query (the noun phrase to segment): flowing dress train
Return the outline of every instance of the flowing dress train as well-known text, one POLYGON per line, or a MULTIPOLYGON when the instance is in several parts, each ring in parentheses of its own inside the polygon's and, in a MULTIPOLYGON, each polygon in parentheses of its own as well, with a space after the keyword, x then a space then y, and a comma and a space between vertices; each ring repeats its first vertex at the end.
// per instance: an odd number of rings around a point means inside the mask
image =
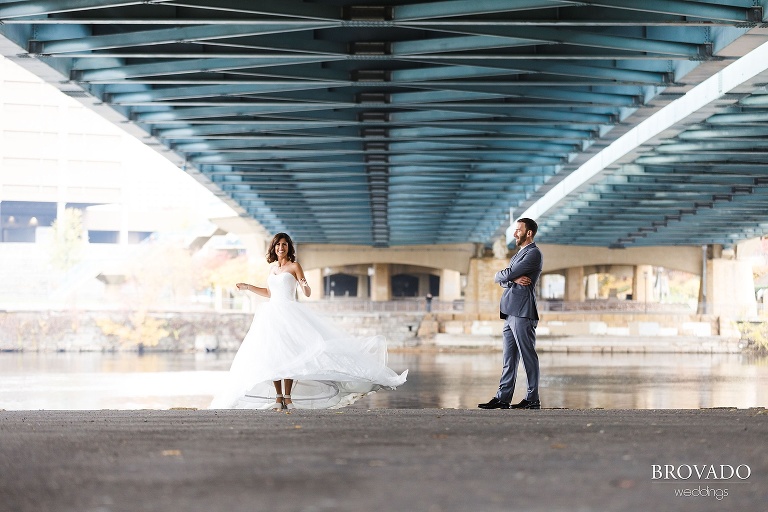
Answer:
POLYGON ((269 274, 267 282, 270 292, 270 300, 261 305, 233 361, 223 389, 215 395, 209 408, 268 409, 275 401, 274 380, 294 379, 291 395, 296 408, 319 409, 344 407, 369 394, 381 389, 394 389, 406 381, 407 370, 399 375, 387 366, 387 348, 384 336, 365 338, 353 337, 296 299, 297 280, 291 273, 269 274))

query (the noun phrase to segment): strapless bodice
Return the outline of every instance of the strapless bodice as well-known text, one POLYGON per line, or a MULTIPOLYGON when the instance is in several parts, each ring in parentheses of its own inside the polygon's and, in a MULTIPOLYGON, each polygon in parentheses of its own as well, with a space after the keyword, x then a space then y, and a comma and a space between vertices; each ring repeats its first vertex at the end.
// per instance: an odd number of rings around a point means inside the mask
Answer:
POLYGON ((270 292, 270 301, 296 301, 296 288, 297 282, 295 277, 290 272, 282 272, 284 273, 275 274, 271 273, 268 277, 268 285, 270 292))

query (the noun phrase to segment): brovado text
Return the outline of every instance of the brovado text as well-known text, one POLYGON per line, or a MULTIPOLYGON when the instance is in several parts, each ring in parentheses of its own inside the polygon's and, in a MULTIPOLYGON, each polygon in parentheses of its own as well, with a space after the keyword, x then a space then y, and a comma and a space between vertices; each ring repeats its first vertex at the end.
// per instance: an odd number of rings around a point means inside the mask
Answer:
POLYGON ((714 464, 686 464, 674 465, 670 464, 660 465, 653 464, 652 467, 652 480, 685 480, 694 479, 700 481, 704 480, 719 481, 727 481, 735 479, 746 480, 751 476, 751 468, 745 464, 740 464, 735 466, 728 464, 712 465, 714 464))

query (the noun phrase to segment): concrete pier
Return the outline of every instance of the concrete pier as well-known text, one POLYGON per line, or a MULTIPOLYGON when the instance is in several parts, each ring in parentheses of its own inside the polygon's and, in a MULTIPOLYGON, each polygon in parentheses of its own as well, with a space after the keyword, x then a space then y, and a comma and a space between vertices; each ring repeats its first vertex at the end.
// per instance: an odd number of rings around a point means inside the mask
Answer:
POLYGON ((361 410, 277 412, 169 410, 165 411, 0 411, 0 509, 4 512, 58 512, 361 511, 490 512, 513 511, 764 511, 768 509, 768 410, 756 409, 654 410, 580 410, 544 409, 539 411, 430 409, 412 410, 361 410))

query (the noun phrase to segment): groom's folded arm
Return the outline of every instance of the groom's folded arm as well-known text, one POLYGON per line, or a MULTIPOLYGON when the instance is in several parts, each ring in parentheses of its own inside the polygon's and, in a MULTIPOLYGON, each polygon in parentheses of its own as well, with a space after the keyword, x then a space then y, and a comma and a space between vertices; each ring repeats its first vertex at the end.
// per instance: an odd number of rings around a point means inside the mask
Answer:
POLYGON ((502 287, 507 288, 511 287, 514 280, 522 276, 526 275, 530 276, 541 268, 541 257, 539 253, 535 253, 529 252, 509 267, 497 272, 494 277, 494 282, 499 283, 502 287))
POLYGON ((511 273, 512 269, 508 267, 496 273, 494 277, 494 282, 500 284, 504 288, 509 288, 512 284, 512 280, 520 276, 511 277, 511 273))

